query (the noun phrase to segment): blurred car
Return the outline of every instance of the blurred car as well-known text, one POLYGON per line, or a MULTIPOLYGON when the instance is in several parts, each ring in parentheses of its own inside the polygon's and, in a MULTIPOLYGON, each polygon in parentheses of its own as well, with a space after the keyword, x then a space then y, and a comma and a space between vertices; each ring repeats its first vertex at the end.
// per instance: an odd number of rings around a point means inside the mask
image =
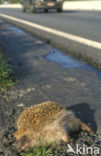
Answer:
POLYGON ((59 12, 62 12, 62 8, 63 2, 62 0, 21 0, 21 3, 23 7, 23 12, 24 12, 28 9, 29 9, 33 12, 36 12, 36 10, 42 9, 46 12, 48 12, 49 9, 56 9, 58 13, 59 12))

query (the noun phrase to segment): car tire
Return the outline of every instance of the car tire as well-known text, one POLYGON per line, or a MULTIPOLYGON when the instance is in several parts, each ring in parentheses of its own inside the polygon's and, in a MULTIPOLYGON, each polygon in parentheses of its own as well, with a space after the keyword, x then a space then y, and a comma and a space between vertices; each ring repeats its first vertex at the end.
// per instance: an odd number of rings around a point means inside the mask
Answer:
POLYGON ((62 8, 58 8, 57 11, 59 13, 63 12, 62 11, 62 8))
POLYGON ((44 9, 44 12, 47 13, 48 11, 48 9, 44 9))
POLYGON ((34 7, 32 10, 33 13, 36 13, 36 9, 34 7))
POLYGON ((24 12, 26 12, 26 10, 24 6, 22 10, 24 12))

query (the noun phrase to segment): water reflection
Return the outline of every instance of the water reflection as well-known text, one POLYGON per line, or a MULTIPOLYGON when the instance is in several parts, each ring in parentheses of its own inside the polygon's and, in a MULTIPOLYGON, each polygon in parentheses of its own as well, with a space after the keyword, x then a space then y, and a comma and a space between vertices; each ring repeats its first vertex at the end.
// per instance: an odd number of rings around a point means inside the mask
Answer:
POLYGON ((15 31, 17 33, 25 34, 27 33, 22 30, 16 27, 11 26, 13 27, 8 27, 7 30, 10 31, 15 31))

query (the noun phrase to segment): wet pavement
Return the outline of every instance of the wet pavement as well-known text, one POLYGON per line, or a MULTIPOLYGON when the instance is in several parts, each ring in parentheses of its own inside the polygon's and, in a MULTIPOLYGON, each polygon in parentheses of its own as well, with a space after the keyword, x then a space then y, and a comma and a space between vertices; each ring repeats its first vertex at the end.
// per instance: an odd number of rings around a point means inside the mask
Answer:
MULTIPOLYGON (((6 127, 10 121, 6 118, 11 112, 16 110, 19 112, 26 107, 35 104, 45 101, 49 100, 53 100, 61 104, 65 107, 74 111, 77 117, 78 117, 83 121, 89 125, 93 130, 101 136, 101 77, 101 73, 95 69, 90 66, 83 63, 73 58, 68 56, 54 48, 44 42, 13 26, 9 24, 2 21, 0 24, 0 39, 3 44, 3 51, 5 56, 11 65, 12 65, 16 75, 18 82, 15 86, 15 88, 10 89, 8 92, 8 97, 9 101, 7 103, 2 97, 0 103, 0 127, 6 127)), ((17 121, 17 116, 14 115, 14 120, 17 121)))
POLYGON ((101 72, 97 70, 91 66, 87 64, 85 64, 78 60, 74 59, 74 58, 67 55, 54 48, 52 48, 49 53, 50 54, 48 54, 44 57, 51 62, 57 63, 59 65, 63 68, 68 68, 66 69, 73 68, 83 68, 89 71, 95 72, 99 79, 101 79, 101 72))

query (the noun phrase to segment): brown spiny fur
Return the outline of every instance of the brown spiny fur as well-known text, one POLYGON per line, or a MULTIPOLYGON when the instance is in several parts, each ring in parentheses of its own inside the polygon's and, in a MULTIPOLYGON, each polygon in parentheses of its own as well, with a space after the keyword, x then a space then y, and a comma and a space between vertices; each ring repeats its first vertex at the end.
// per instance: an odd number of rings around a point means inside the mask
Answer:
POLYGON ((69 137, 69 134, 72 132, 78 131, 80 128, 88 131, 91 132, 91 129, 84 123, 83 123, 78 119, 74 116, 73 112, 69 111, 68 111, 60 105, 52 101, 48 101, 40 104, 29 107, 24 110, 21 114, 18 119, 17 124, 18 131, 14 135, 17 140, 21 140, 24 136, 26 136, 25 143, 22 149, 26 148, 28 145, 28 147, 32 147, 40 143, 40 142, 44 144, 51 143, 58 143, 62 140, 67 143, 68 143, 71 141, 69 137))

